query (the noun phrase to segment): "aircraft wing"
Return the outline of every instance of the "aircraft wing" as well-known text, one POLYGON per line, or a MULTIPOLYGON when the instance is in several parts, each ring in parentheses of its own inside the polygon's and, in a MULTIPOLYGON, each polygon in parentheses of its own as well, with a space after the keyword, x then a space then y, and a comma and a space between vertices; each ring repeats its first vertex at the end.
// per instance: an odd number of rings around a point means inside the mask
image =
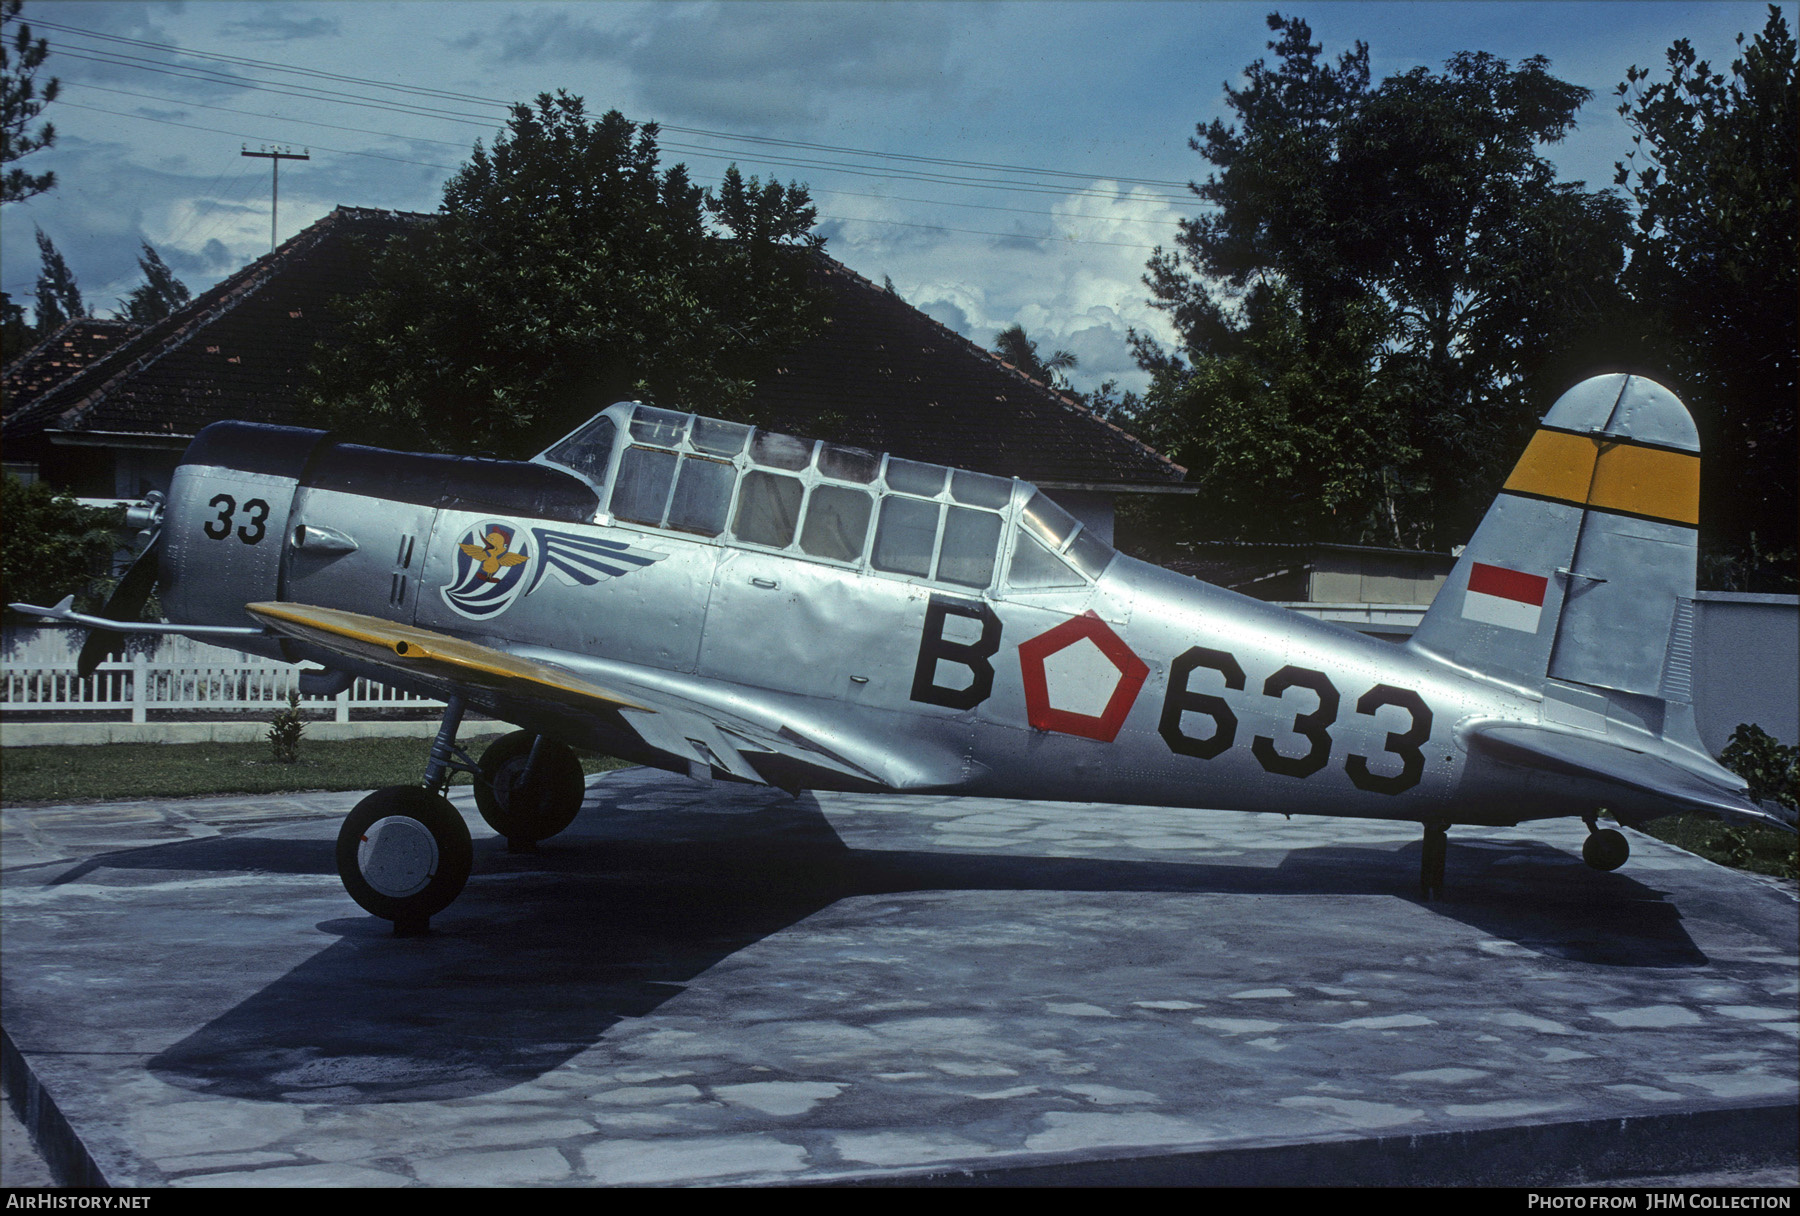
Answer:
POLYGON ((317 648, 403 676, 406 683, 427 685, 446 694, 481 689, 498 701, 542 705, 598 716, 635 734, 643 744, 687 764, 695 777, 720 772, 743 781, 792 787, 824 774, 859 785, 885 789, 924 788, 948 782, 954 775, 894 764, 894 756, 788 724, 779 706, 762 708, 738 696, 708 698, 625 676, 598 684, 550 658, 529 657, 442 633, 353 612, 285 602, 246 604, 247 611, 271 630, 317 648))
POLYGON ((1681 809, 1697 811, 1728 819, 1753 822, 1795 833, 1795 825, 1778 813, 1750 801, 1741 784, 1734 788, 1717 785, 1699 774, 1663 758, 1599 738, 1582 737, 1518 723, 1496 722, 1475 724, 1467 732, 1472 747, 1502 761, 1562 775, 1595 779, 1665 799, 1681 809))

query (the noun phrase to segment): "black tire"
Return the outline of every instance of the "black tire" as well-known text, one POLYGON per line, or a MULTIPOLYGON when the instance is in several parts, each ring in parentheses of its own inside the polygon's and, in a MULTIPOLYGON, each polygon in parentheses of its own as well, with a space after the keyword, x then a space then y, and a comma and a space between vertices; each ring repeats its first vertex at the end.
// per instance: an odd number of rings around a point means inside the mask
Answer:
POLYGON ((578 815, 585 797, 585 778, 577 755, 569 747, 546 739, 539 751, 537 764, 528 787, 520 783, 528 763, 535 735, 529 731, 518 731, 502 737, 486 750, 479 761, 480 772, 473 786, 477 808, 489 826, 513 844, 534 844, 564 831, 578 815))
POLYGON ((342 824, 337 842, 336 859, 339 875, 351 897, 368 912, 391 921, 403 932, 424 930, 430 917, 448 906, 462 890, 472 868, 472 839, 461 816, 444 798, 418 786, 394 786, 375 791, 358 803, 342 824))
POLYGON ((1628 839, 1615 829, 1600 829, 1590 833, 1583 845, 1583 858, 1588 865, 1600 871, 1613 871, 1622 866, 1629 857, 1630 848, 1628 839))

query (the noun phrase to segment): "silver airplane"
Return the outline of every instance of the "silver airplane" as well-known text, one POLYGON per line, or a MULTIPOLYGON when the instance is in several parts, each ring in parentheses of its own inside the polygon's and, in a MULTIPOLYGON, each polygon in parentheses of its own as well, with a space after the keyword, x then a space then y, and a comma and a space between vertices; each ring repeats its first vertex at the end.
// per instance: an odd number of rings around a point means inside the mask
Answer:
POLYGON ((809 789, 929 793, 1384 818, 1421 824, 1424 893, 1442 890, 1447 828, 1579 815, 1588 825, 1585 860, 1604 871, 1627 860, 1627 838, 1596 822, 1602 810, 1628 825, 1683 810, 1788 826, 1704 751, 1691 706, 1699 458, 1696 428, 1676 396, 1645 378, 1611 375, 1585 380, 1556 401, 1410 642, 1398 647, 1124 557, 1031 485, 631 403, 614 405, 528 462, 411 454, 340 443, 323 431, 232 422, 210 425, 188 447, 166 500, 136 512, 156 532, 102 614, 16 606, 92 629, 81 662, 88 671, 129 632, 174 632, 323 668, 301 674, 304 692, 334 694, 360 675, 447 702, 420 784, 374 791, 343 822, 335 856, 346 889, 364 909, 415 933, 458 895, 472 867, 471 835, 443 794, 454 771, 471 771, 480 814, 517 849, 565 829, 581 807, 584 777, 572 747, 592 748, 694 777, 809 789), (455 742, 467 709, 519 726, 474 761, 455 742), (130 626, 154 583, 172 624, 130 626))

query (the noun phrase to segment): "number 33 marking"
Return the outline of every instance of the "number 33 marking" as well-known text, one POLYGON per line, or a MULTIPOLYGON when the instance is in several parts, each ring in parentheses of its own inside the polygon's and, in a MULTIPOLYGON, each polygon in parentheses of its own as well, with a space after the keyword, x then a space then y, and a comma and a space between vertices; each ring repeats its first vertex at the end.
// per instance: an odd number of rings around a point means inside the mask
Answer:
MULTIPOLYGON (((214 540, 224 540, 231 534, 237 503, 231 495, 219 494, 211 499, 209 505, 218 511, 217 517, 207 522, 203 529, 205 535, 214 540)), ((270 509, 268 504, 260 499, 252 499, 243 504, 248 520, 247 524, 237 527, 236 534, 243 543, 254 545, 262 540, 266 532, 266 522, 270 509)))

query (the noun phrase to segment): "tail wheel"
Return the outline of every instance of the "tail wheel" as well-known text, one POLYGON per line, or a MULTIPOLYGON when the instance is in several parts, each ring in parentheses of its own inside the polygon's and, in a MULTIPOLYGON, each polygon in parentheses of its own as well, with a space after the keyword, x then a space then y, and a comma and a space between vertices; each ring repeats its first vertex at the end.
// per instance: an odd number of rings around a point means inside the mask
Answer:
POLYGON ((1629 857, 1630 848, 1628 839, 1619 831, 1612 829, 1600 829, 1590 832, 1583 846, 1583 858, 1588 865, 1600 871, 1613 871, 1622 866, 1629 857))
POLYGON ((393 786, 374 792, 359 802, 342 824, 337 842, 336 859, 339 875, 351 897, 368 912, 394 922, 397 933, 423 932, 430 917, 448 906, 462 890, 472 867, 473 846, 465 821, 444 798, 419 786, 393 786))
POLYGON ((514 845, 534 844, 566 830, 579 812, 585 796, 585 778, 578 758, 568 746, 543 739, 534 765, 530 758, 536 735, 521 730, 500 738, 482 754, 474 790, 477 807, 487 824, 514 845), (528 765, 532 771, 526 781, 528 765))

